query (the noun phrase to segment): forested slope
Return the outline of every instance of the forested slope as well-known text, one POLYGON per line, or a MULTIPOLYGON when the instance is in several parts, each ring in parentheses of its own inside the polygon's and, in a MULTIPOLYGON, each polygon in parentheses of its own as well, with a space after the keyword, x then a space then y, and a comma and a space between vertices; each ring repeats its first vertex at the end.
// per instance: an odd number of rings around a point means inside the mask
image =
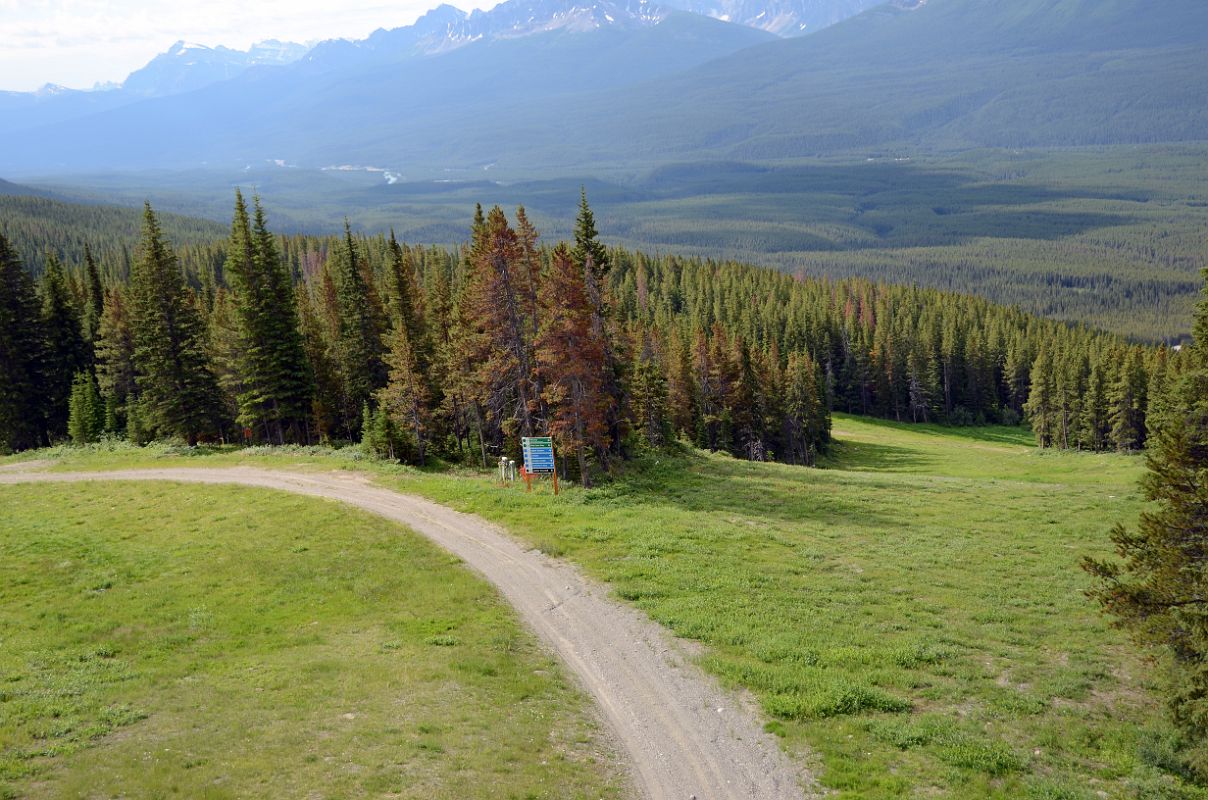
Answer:
POLYGON ((142 241, 129 269, 101 273, 93 259, 63 267, 50 257, 38 293, 14 250, 3 258, 11 346, 19 357, 5 414, 9 449, 71 437, 86 440, 107 431, 142 441, 158 435, 269 441, 362 440, 391 457, 422 463, 431 454, 486 463, 495 455, 515 453, 518 435, 553 434, 580 476, 678 436, 743 458, 810 464, 828 447, 831 408, 907 421, 969 424, 1030 419, 1041 444, 1097 450, 1141 448, 1147 436, 1146 418, 1183 362, 1178 353, 1130 344, 1117 336, 1046 320, 966 295, 853 280, 805 279, 737 263, 650 256, 601 245, 591 209, 582 201, 573 245, 545 246, 521 207, 511 219, 498 207, 475 218, 467 246, 453 249, 401 245, 392 236, 274 237, 258 202, 253 213, 239 199, 229 238, 177 253, 149 207, 144 212, 142 241))

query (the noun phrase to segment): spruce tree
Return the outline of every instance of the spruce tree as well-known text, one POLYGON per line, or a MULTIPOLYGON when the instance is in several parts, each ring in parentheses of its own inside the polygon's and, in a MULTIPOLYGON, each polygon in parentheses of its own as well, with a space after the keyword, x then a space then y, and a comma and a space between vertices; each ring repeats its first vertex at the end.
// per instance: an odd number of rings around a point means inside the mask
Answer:
POLYGON ((45 413, 48 438, 52 441, 67 434, 68 405, 76 372, 89 368, 88 347, 84 337, 79 311, 73 302, 61 264, 53 254, 48 254, 41 285, 42 299, 42 322, 47 344, 43 365, 43 393, 42 402, 45 413))
POLYGON ((385 384, 385 367, 382 358, 382 333, 371 304, 368 285, 363 274, 360 254, 346 220, 342 250, 336 260, 335 292, 337 332, 332 351, 342 382, 343 395, 341 405, 342 424, 349 438, 353 438, 360 421, 356 412, 365 405, 375 390, 385 384))
POLYGON ((647 445, 657 448, 666 444, 671 434, 671 427, 668 406, 667 380, 662 367, 659 363, 652 334, 644 330, 640 335, 641 343, 637 349, 638 355, 630 377, 629 406, 633 419, 633 429, 647 445))
POLYGON ((536 359, 545 378, 545 398, 550 410, 549 430, 561 449, 575 454, 584 487, 591 484, 587 458, 592 450, 602 459, 607 458, 608 436, 606 418, 608 399, 604 391, 604 348, 591 325, 591 310, 582 271, 565 245, 559 245, 553 252, 548 275, 541 285, 542 328, 536 343, 536 359))
MULTIPOLYGON (((1134 532, 1119 524, 1111 534, 1119 561, 1085 559, 1084 566, 1098 581, 1091 595, 1142 646, 1156 654, 1165 669, 1166 699, 1175 723, 1188 743, 1186 759, 1201 778, 1208 778, 1208 630, 1208 338, 1197 339, 1191 351, 1194 367, 1178 378, 1168 393, 1165 409, 1151 423, 1154 429, 1147 457, 1148 471, 1142 480, 1143 493, 1150 503, 1134 532)), ((1208 302, 1196 309, 1195 331, 1208 337, 1208 302)), ((1123 372, 1135 371, 1135 364, 1123 372)))
POLYGON ((611 266, 606 248, 599 240, 593 213, 587 202, 585 187, 581 187, 581 197, 575 229, 575 245, 571 252, 574 261, 582 267, 591 263, 596 281, 602 284, 604 279, 608 275, 611 266))
POLYGON ((1042 344, 1031 371, 1029 396, 1024 408, 1040 447, 1045 448, 1053 446, 1058 428, 1056 406, 1056 382, 1055 367, 1048 345, 1042 344))
POLYGON ((85 243, 84 257, 85 269, 85 299, 83 323, 85 336, 90 345, 94 345, 98 337, 101 317, 103 313, 105 295, 98 268, 90 247, 85 243))
POLYGON ((426 372, 431 361, 431 346, 424 317, 423 298, 416 277, 415 268, 409 251, 397 242, 392 229, 387 245, 390 258, 388 277, 389 287, 389 307, 392 326, 402 325, 405 330, 409 346, 416 361, 417 368, 422 372, 426 372))
POLYGON ((182 436, 193 446, 203 435, 216 434, 223 425, 220 391, 205 350, 205 326, 181 272, 174 252, 164 239, 156 217, 148 202, 144 209, 143 231, 139 252, 131 271, 129 297, 137 385, 140 394, 139 413, 146 428, 164 434, 182 436))
POLYGON ((9 452, 35 447, 44 443, 43 379, 42 374, 46 344, 39 303, 33 281, 5 236, 0 232, 0 451, 9 452))
POLYGON ((99 387, 106 404, 106 429, 113 434, 126 430, 128 409, 137 397, 134 336, 129 315, 122 291, 114 288, 107 294, 95 344, 96 372, 99 387))
POLYGON ((1118 377, 1108 395, 1111 425, 1111 437, 1117 448, 1124 451, 1141 449, 1145 443, 1147 434, 1145 414, 1147 403, 1147 377, 1141 351, 1134 347, 1124 352, 1118 377))
POLYGON ((425 462, 430 410, 425 377, 421 372, 405 326, 400 323, 393 328, 387 339, 388 350, 385 359, 389 369, 387 385, 375 393, 380 411, 389 417, 399 430, 407 431, 411 440, 411 453, 400 453, 399 457, 406 461, 413 454, 415 462, 422 466, 425 462))
POLYGON ((241 194, 238 189, 225 271, 235 289, 240 342, 238 367, 240 390, 237 395, 238 421, 272 444, 307 441, 314 386, 300 331, 291 277, 267 228, 263 207, 256 198, 254 226, 241 194))
POLYGON ((98 440, 104 429, 105 417, 105 408, 92 375, 89 371, 80 371, 74 377, 69 403, 68 432, 73 444, 80 445, 92 443, 98 440))

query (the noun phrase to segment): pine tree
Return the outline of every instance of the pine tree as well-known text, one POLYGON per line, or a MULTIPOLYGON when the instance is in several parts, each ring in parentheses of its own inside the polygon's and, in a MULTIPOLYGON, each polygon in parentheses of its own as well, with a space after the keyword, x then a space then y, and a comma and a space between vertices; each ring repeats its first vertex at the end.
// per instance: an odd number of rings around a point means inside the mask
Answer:
POLYGON ((671 424, 674 432, 689 437, 695 433, 699 415, 699 408, 692 375, 691 349, 677 328, 673 330, 668 342, 667 355, 668 370, 667 385, 668 402, 671 424))
POLYGON ((1024 409, 1030 422, 1039 446, 1045 448, 1053 446, 1057 430, 1056 389, 1055 367, 1047 345, 1042 344, 1031 371, 1029 397, 1024 409))
POLYGON ((95 345, 97 379, 99 387, 106 404, 106 430, 116 433, 126 430, 128 406, 136 399, 136 370, 134 360, 134 337, 123 293, 118 289, 113 289, 107 294, 98 329, 98 335, 95 345))
POLYGON ((9 452, 35 447, 44 442, 43 378, 42 373, 46 343, 39 303, 33 281, 22 265, 6 237, 0 232, 0 452, 9 452))
POLYGON ((98 440, 104 429, 105 415, 105 408, 92 375, 87 371, 79 371, 74 378, 69 403, 68 432, 73 443, 77 445, 89 444, 98 440))
POLYGON ((340 374, 343 393, 341 408, 342 423, 346 434, 352 439, 359 422, 356 411, 365 405, 375 390, 385 384, 385 366, 382 360, 382 334, 369 297, 369 288, 364 278, 359 251, 352 237, 350 227, 346 221, 342 254, 337 260, 337 272, 334 284, 338 327, 332 350, 335 362, 340 374))
POLYGON ((84 336, 79 313, 72 300, 61 264, 51 253, 47 258, 41 286, 42 298, 42 322, 47 344, 43 366, 43 394, 41 401, 45 413, 48 438, 52 440, 67 434, 68 405, 76 372, 89 368, 88 348, 84 336))
POLYGON ((496 205, 487 215, 471 265, 471 274, 462 297, 461 319, 464 327, 462 343, 467 361, 474 364, 478 398, 501 426, 513 420, 519 436, 533 436, 537 429, 535 413, 540 406, 535 391, 534 361, 522 290, 522 277, 516 267, 521 266, 522 254, 518 238, 501 209, 496 205))
POLYGON ((545 399, 550 409, 549 430, 561 449, 575 453, 583 485, 590 486, 590 474, 587 463, 588 452, 593 449, 603 459, 608 445, 606 417, 608 399, 604 392, 604 345, 592 329, 591 310, 582 271, 565 245, 559 245, 553 252, 549 273, 541 287, 542 328, 537 340, 536 357, 545 379, 545 399))
POLYGON ((344 396, 339 370, 331 355, 332 347, 325 334, 325 327, 320 314, 314 308, 305 286, 299 285, 294 294, 304 354, 314 379, 315 391, 310 410, 308 430, 313 430, 322 441, 329 441, 340 426, 339 410, 344 396))
POLYGON ((766 417, 763 389, 759 382, 750 350, 744 339, 737 336, 732 356, 733 361, 732 372, 734 378, 730 412, 735 438, 734 444, 738 455, 752 461, 763 461, 766 457, 766 439, 764 425, 766 417))
POLYGON ((95 343, 99 334, 100 321, 103 313, 105 295, 99 272, 90 247, 85 243, 84 257, 85 274, 84 334, 90 345, 95 343))
POLYGON ((629 405, 633 418, 633 430, 641 436, 645 443, 652 447, 662 447, 670 437, 671 426, 668 411, 668 400, 667 381, 657 356, 652 335, 646 330, 640 334, 641 343, 637 350, 638 356, 630 378, 630 400, 629 405))
MULTIPOLYGON (((1091 594, 1119 625, 1129 630, 1140 645, 1158 654, 1166 669, 1166 694, 1175 724, 1191 744, 1188 760, 1200 777, 1208 777, 1208 620, 1208 360, 1206 339, 1197 339, 1192 349, 1195 367, 1178 379, 1168 394, 1166 410, 1153 422, 1148 458, 1148 471, 1142 480, 1143 493, 1151 505, 1143 514, 1135 532, 1118 525, 1111 534, 1120 561, 1084 560, 1084 566, 1098 581, 1091 594)), ((1199 305, 1194 326, 1199 335, 1208 336, 1208 304, 1199 305)), ((1136 372, 1136 365, 1128 365, 1122 372, 1136 372)))
POLYGON ((788 446, 784 457, 789 463, 810 466, 814 465, 818 453, 824 450, 829 436, 829 415, 821 400, 817 369, 806 355, 794 353, 789 357, 785 378, 785 440, 788 446))
POLYGON ((182 436, 193 446, 202 435, 218 433, 223 424, 220 391, 206 355, 204 324, 187 287, 173 251, 163 238, 158 221, 150 206, 146 203, 139 255, 131 270, 129 300, 141 421, 146 428, 165 434, 182 436))
POLYGON ((602 285, 612 266, 606 248, 599 240, 593 213, 588 204, 585 189, 581 187, 581 197, 575 229, 575 244, 572 253, 573 260, 583 268, 590 263, 596 282, 602 285))
POLYGON ((236 200, 225 270, 235 290, 238 341, 229 348, 237 357, 238 390, 235 396, 238 408, 237 420, 267 441, 278 444, 307 441, 314 393, 314 385, 299 327, 292 282, 266 224, 263 208, 256 197, 254 228, 241 193, 236 189, 236 200))
POLYGON ((1109 393, 1108 399, 1111 424, 1111 439, 1121 451, 1141 449, 1144 445, 1147 433, 1145 421, 1146 395, 1146 373, 1140 349, 1131 348, 1124 353, 1119 374, 1109 393))
POLYGON ((1097 359, 1092 365, 1088 378, 1083 405, 1080 439, 1082 446, 1093 451, 1101 451, 1106 449, 1110 427, 1105 371, 1097 359))
POLYGON ((405 331, 409 347, 416 361, 416 368, 426 373, 431 360, 431 348, 423 311, 423 298, 416 278, 414 265, 409 253, 398 243, 392 229, 388 244, 390 259, 389 280, 391 325, 396 327, 401 324, 405 331))
MULTIPOLYGON (((386 386, 376 392, 378 407, 398 428, 410 432, 415 462, 422 466, 425 462, 426 446, 430 416, 428 393, 424 376, 421 372, 405 326, 400 321, 387 337, 386 343, 388 350, 385 359, 390 371, 386 386)), ((399 457, 409 460, 400 452, 399 457)))

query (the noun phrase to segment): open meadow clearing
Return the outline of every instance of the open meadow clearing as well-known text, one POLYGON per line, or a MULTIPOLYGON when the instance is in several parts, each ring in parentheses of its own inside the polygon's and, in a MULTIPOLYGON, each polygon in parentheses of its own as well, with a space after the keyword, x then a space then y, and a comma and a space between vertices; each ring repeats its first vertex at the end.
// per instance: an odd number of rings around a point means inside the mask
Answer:
POLYGON ((294 469, 366 468, 384 486, 426 496, 504 524, 516 535, 610 583, 615 592, 679 635, 702 644, 700 663, 728 685, 751 690, 787 749, 842 798, 972 797, 1057 799, 1203 796, 1163 769, 1170 763, 1168 735, 1159 703, 1151 693, 1151 669, 1083 594, 1090 580, 1077 566, 1083 555, 1108 552, 1107 530, 1118 520, 1132 523, 1141 507, 1135 483, 1144 466, 1141 457, 1036 450, 1023 429, 910 426, 835 416, 837 447, 820 470, 747 463, 694 451, 648 456, 618 479, 593 491, 571 488, 555 499, 545 485, 532 495, 500 487, 482 474, 429 472, 356 460, 348 452, 245 450, 192 455, 174 448, 50 451, 53 469, 250 463, 294 469))
POLYGON ((0 797, 248 797, 579 798, 621 797, 624 780, 586 702, 487 584, 446 554, 400 526, 337 504, 264 490, 165 484, 101 483, 75 486, 0 486, 0 797))

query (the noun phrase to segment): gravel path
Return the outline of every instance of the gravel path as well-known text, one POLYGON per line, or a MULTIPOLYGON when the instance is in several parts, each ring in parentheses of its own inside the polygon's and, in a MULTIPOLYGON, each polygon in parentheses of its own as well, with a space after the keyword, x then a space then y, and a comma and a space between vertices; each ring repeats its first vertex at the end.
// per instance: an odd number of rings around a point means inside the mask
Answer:
POLYGON ((363 477, 341 473, 294 473, 243 467, 146 469, 85 473, 0 471, 0 484, 37 481, 151 480, 256 486, 337 500, 404 524, 465 561, 492 583, 593 696, 628 758, 638 792, 652 800, 801 800, 808 776, 794 766, 743 704, 688 661, 683 651, 662 628, 639 612, 610 598, 606 590, 567 564, 526 548, 503 530, 475 516, 459 513, 433 502, 374 486, 363 477))

